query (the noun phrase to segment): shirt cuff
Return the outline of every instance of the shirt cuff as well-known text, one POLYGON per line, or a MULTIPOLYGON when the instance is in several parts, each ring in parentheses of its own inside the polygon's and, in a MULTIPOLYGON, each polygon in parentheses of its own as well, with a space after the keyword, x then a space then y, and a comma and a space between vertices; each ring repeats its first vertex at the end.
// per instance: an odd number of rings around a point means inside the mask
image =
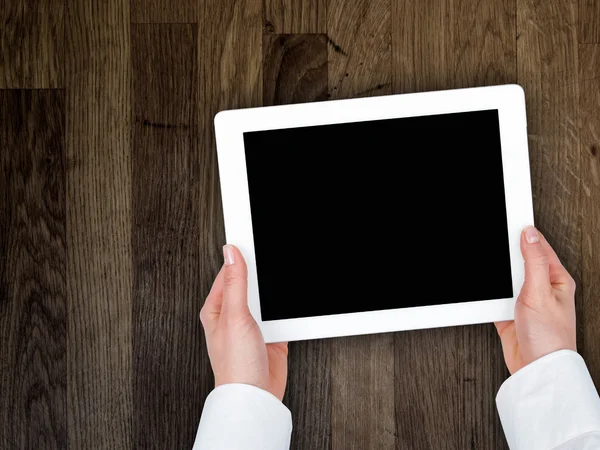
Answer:
POLYGON ((496 401, 500 418, 509 446, 513 450, 547 450, 555 448, 561 444, 582 434, 600 430, 600 400, 584 361, 580 355, 570 350, 561 350, 545 356, 522 368, 504 382, 497 394, 496 401))
POLYGON ((234 383, 222 385, 216 388, 210 393, 205 402, 193 450, 240 450, 249 449, 278 450, 289 449, 292 429, 291 413, 283 403, 269 392, 251 385, 234 383))

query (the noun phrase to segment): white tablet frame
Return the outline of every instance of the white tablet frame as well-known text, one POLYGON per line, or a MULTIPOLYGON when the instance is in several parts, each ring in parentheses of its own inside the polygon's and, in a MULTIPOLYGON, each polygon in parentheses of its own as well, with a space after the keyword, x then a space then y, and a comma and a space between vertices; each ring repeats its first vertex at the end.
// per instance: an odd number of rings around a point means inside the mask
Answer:
POLYGON ((523 283, 523 262, 519 247, 521 229, 533 223, 533 214, 528 151, 524 91, 519 85, 496 86, 300 104, 222 111, 215 116, 215 125, 221 188, 227 242, 237 246, 245 257, 248 267, 248 301, 251 312, 258 323, 266 342, 289 341, 491 322, 514 319, 514 303, 523 283), (513 290, 515 297, 491 300, 301 318, 269 321, 262 321, 261 316, 243 136, 244 132, 385 119, 472 111, 498 109, 499 117, 513 290))

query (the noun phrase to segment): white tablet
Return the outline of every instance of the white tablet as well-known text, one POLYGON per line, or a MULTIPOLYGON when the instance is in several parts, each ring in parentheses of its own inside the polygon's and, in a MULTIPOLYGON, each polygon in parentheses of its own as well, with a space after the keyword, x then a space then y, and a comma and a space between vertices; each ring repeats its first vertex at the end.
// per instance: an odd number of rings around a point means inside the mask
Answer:
POLYGON ((238 246, 247 260, 249 275, 249 306, 267 342, 287 341, 477 323, 512 319, 515 299, 523 282, 523 263, 519 248, 520 230, 533 223, 524 95, 519 85, 500 86, 224 111, 214 117, 227 242, 238 246))

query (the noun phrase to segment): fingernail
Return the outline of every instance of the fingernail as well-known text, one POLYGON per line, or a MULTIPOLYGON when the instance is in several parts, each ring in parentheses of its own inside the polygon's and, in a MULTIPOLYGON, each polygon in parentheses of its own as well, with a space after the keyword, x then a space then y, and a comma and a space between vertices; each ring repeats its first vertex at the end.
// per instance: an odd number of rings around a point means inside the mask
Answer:
POLYGON ((233 246, 229 245, 225 245, 224 247, 223 245, 223 250, 224 260, 226 265, 233 265, 234 263, 234 253, 233 246))
POLYGON ((525 229, 525 236, 528 243, 531 244, 538 243, 540 239, 539 240, 539 235, 535 227, 531 226, 525 229))

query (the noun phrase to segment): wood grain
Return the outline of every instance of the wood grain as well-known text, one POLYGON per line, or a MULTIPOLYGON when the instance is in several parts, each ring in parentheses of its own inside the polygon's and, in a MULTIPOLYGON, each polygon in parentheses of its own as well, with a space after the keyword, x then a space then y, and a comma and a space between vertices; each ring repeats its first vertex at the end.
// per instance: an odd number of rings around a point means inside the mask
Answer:
POLYGON ((0 384, 2 388, 0 399, 0 447, 8 449, 33 448, 61 449, 67 446, 66 390, 67 386, 67 359, 66 242, 64 136, 64 91, 18 91, 0 91, 0 264, 0 384))
MULTIPOLYGON (((331 444, 331 364, 332 340, 318 340, 295 342, 289 344, 288 370, 288 387, 284 401, 292 413, 294 427, 291 449, 328 449, 331 444)), ((316 101, 325 99, 327 95, 327 38, 323 33, 322 34, 264 35, 263 40, 263 102, 264 106, 280 104, 316 101)))
POLYGON ((327 4, 326 0, 264 0, 263 16, 264 28, 265 33, 285 34, 288 33, 325 33, 327 26, 327 4))
MULTIPOLYGON (((580 194, 580 168, 578 100, 579 96, 577 67, 578 49, 576 32, 577 4, 575 0, 538 2, 533 0, 519 0, 517 21, 518 81, 525 91, 527 109, 529 146, 534 212, 536 224, 556 251, 563 264, 579 284, 581 280, 581 217, 580 194)), ((578 325, 578 340, 580 344, 583 336, 582 323, 581 297, 578 291, 576 298, 578 325)))
POLYGON ((0 88, 13 88, 18 87, 21 83, 21 53, 20 42, 22 38, 22 5, 16 1, 8 1, 3 3, 0 9, 0 24, 2 25, 0 35, 0 88))
MULTIPOLYGON (((395 353, 398 448, 507 448, 493 401, 497 390, 508 374, 504 366, 501 347, 492 325, 479 325, 396 334, 395 353), (446 411, 442 416, 437 411, 446 411)), ((393 31, 394 91, 399 93, 509 83, 516 82, 516 14, 514 2, 499 0, 472 2, 457 0, 420 3, 405 1, 394 2, 392 15, 393 31)))
POLYGON ((131 249, 131 91, 129 5, 127 0, 110 0, 99 5, 93 0, 69 1, 65 16, 67 49, 66 56, 67 235, 68 257, 67 283, 69 312, 68 319, 68 418, 69 448, 126 449, 131 446, 131 289, 132 284, 131 249))
POLYGON ((390 0, 363 0, 355 2, 347 2, 343 0, 330 0, 328 4, 328 14, 327 18, 329 50, 328 63, 329 78, 328 82, 331 99, 338 99, 390 94, 392 90, 391 47, 391 23, 390 19, 391 7, 390 0))
POLYGON ((435 330, 420 330, 400 333, 395 335, 395 393, 397 449, 432 449, 439 448, 456 449, 461 433, 471 430, 459 430, 464 380, 460 378, 460 355, 461 333, 456 329, 437 329, 435 330))
POLYGON ((516 82, 516 70, 517 66, 516 55, 516 12, 514 0, 488 0, 476 2, 468 0, 453 0, 453 6, 451 10, 452 38, 445 41, 449 44, 447 50, 448 64, 454 87, 468 87, 512 83, 516 82))
POLYGON ((598 274, 600 270, 600 110, 600 44, 580 44, 578 49, 579 63, 579 105, 581 129, 581 205, 582 219, 582 270, 580 291, 582 291, 583 344, 579 349, 585 358, 596 385, 600 387, 600 329, 597 324, 600 313, 600 280, 598 274))
POLYGON ((21 0, 4 1, 0 9, 0 88, 58 88, 63 87, 63 58, 64 30, 63 26, 64 0, 39 0, 34 2, 21 0))
POLYGON ((320 449, 326 449, 331 448, 332 425, 331 420, 332 409, 331 400, 331 355, 334 348, 331 340, 314 340, 289 343, 288 370, 288 377, 286 393, 283 401, 292 414, 293 426, 291 450, 300 450, 309 448, 320 449))
POLYGON ((174 1, 168 0, 131 0, 131 23, 198 23, 198 6, 199 2, 192 0, 178 0, 174 1))
POLYGON ((133 411, 146 411, 133 417, 134 446, 141 448, 188 448, 193 441, 197 429, 202 397, 199 381, 202 376, 200 326, 198 315, 200 308, 199 287, 200 283, 198 242, 200 225, 197 207, 200 195, 198 147, 198 104, 197 35, 195 27, 188 25, 134 25, 132 30, 134 109, 133 160, 133 255, 134 274, 133 307, 133 411))
MULTIPOLYGON (((203 136, 208 138, 207 144, 212 143, 212 131, 214 114, 222 109, 243 108, 262 105, 262 64, 261 3, 256 0, 212 0, 203 3, 199 28, 202 32, 199 37, 200 78, 201 82, 200 95, 200 104, 205 109, 201 115, 203 136)), ((215 148, 213 143, 210 152, 214 152, 215 148)))
POLYGON ((394 334, 379 334, 377 335, 363 336, 335 339, 332 351, 332 449, 361 448, 359 449, 394 449, 396 444, 395 417, 396 399, 394 395, 394 334))
POLYGON ((507 0, 489 0, 477 2, 462 0, 426 0, 425 2, 397 1, 393 3, 393 30, 394 92, 403 93, 509 83, 516 82, 516 14, 514 2, 507 0))
POLYGON ((460 368, 457 372, 459 378, 455 380, 456 385, 463 384, 457 390, 460 394, 460 398, 453 399, 460 407, 460 413, 459 429, 456 433, 457 449, 471 448, 500 449, 507 449, 508 447, 498 415, 496 408, 495 397, 501 385, 510 375, 505 364, 501 343, 493 324, 484 324, 461 327, 458 345, 460 368))
POLYGON ((293 35, 264 35, 263 40, 263 104, 268 105, 285 104, 323 100, 327 98, 327 39, 325 34, 293 35))
MULTIPOLYGON (((225 109, 259 106, 262 102, 261 44, 262 16, 262 5, 260 1, 211 0, 201 4, 198 41, 199 95, 199 136, 198 140, 199 166, 197 174, 200 184, 198 201, 195 206, 200 222, 198 243, 199 247, 199 282, 198 299, 205 299, 216 275, 223 264, 222 249, 225 239, 215 142, 213 119, 216 113, 225 109)), ((195 337, 201 344, 201 376, 197 382, 199 389, 199 399, 203 403, 213 387, 213 377, 205 347, 203 333, 199 329, 195 337)), ((199 423, 201 408, 197 409, 194 418, 199 423)), ((200 310, 199 304, 196 317, 200 310)))
POLYGON ((578 29, 578 34, 579 42, 584 43, 600 43, 600 0, 579 0, 578 29))
POLYGON ((452 64, 447 55, 447 41, 452 35, 452 25, 449 18, 453 7, 451 0, 424 0, 420 2, 415 2, 407 0, 394 0, 392 4, 392 39, 393 89, 394 93, 406 93, 445 89, 453 86, 454 81, 450 71, 452 64))

